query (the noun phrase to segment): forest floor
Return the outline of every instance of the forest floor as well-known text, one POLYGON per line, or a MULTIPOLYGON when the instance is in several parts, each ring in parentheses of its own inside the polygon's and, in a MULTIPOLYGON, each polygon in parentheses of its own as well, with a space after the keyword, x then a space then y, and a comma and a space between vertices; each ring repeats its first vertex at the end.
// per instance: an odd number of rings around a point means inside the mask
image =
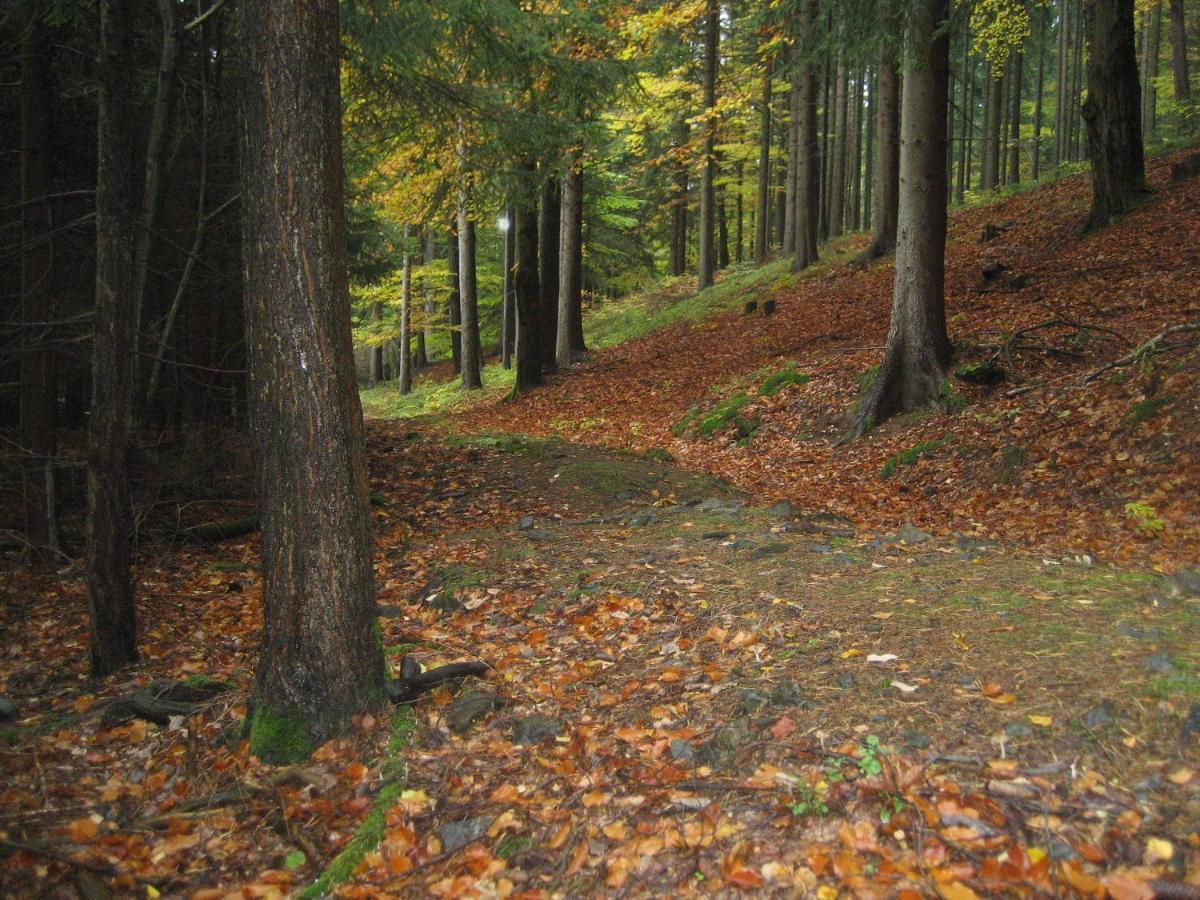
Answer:
MULTIPOLYGON (((1200 557, 1200 354, 1189 331, 1124 365, 1104 368, 1164 329, 1200 320, 1200 178, 1168 187, 1165 161, 1154 162, 1149 204, 1109 230, 1081 239, 1087 182, 1072 178, 980 209, 952 213, 947 306, 961 365, 995 358, 1007 380, 991 386, 948 384, 949 412, 888 422, 859 443, 839 444, 840 423, 878 355, 887 324, 890 264, 855 273, 832 265, 728 301, 733 309, 607 350, 519 402, 489 402, 438 419, 371 423, 369 443, 377 529, 376 575, 384 644, 394 667, 405 654, 427 665, 478 658, 495 668, 488 678, 441 688, 409 708, 358 717, 356 730, 297 767, 267 767, 239 739, 262 626, 256 537, 205 545, 144 544, 137 572, 143 663, 101 684, 86 678, 86 586, 77 566, 47 577, 20 568, 4 585, 0 690, 17 708, 0 733, 0 889, 5 895, 138 896, 542 896, 769 893, 781 896, 1198 896, 1200 888, 1200 590, 1193 572, 1200 557), (229 684, 196 713, 149 724, 113 702, 164 681, 229 684), (774 316, 741 312, 748 299, 777 301, 774 316)), ((245 496, 245 448, 204 458, 233 474, 222 495, 245 496)), ((180 525, 241 512, 179 501, 180 525)))

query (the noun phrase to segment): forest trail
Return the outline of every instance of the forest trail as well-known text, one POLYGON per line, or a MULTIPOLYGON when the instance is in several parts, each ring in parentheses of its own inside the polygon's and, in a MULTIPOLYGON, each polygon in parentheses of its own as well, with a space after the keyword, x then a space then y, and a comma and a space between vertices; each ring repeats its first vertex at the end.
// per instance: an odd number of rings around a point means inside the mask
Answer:
POLYGON ((1194 336, 1175 351, 1087 379, 1088 375, 1171 325, 1200 322, 1200 177, 1171 185, 1169 167, 1195 150, 1151 160, 1148 173, 1155 193, 1143 208, 1099 233, 1081 237, 1089 191, 1087 177, 1066 178, 983 207, 951 211, 946 274, 947 316, 958 368, 995 358, 1008 375, 1000 384, 976 385, 953 378, 945 387, 956 414, 910 417, 887 423, 857 442, 842 446, 843 419, 878 360, 887 329, 893 271, 889 260, 857 272, 840 260, 733 299, 729 310, 705 321, 681 323, 605 351, 515 403, 490 403, 447 417, 440 424, 452 434, 486 430, 521 432, 637 451, 663 447, 685 464, 726 478, 756 495, 834 512, 880 534, 909 521, 927 529, 1018 542, 1050 551, 1173 570, 1198 563, 1200 524, 1192 498, 1200 495, 1200 369, 1194 336), (761 396, 766 381, 790 370, 803 382, 761 396), (714 413, 726 420, 708 435, 696 427, 714 413), (1131 513, 1128 505, 1154 512, 1149 522, 1131 513), (766 299, 777 301, 774 316, 760 314, 766 299), (744 315, 742 301, 757 301, 758 311, 744 315), (880 475, 894 457, 893 478, 880 475))
POLYGON ((395 720, 360 716, 357 732, 324 746, 308 764, 280 769, 260 764, 239 739, 261 617, 256 538, 163 552, 140 572, 147 657, 127 680, 96 686, 51 661, 87 641, 81 581, 31 591, 30 620, 48 624, 24 635, 2 665, 23 719, 4 733, 5 803, 24 823, 2 879, 13 894, 30 882, 93 884, 97 872, 171 896, 269 896, 301 890, 328 868, 350 879, 332 890, 344 896, 677 895, 747 887, 784 896, 803 888, 828 896, 991 896, 1002 890, 1056 892, 1176 877, 1200 826, 1194 746, 1200 727, 1200 602, 1182 582, 1030 553, 965 536, 931 537, 912 527, 875 539, 835 514, 761 506, 733 486, 650 455, 498 434, 449 439, 395 422, 369 427, 377 531, 376 572, 383 642, 394 670, 404 654, 427 666, 478 658, 495 667, 488 679, 437 689, 395 720), (154 679, 226 681, 234 689, 183 723, 110 722, 109 702, 154 679))

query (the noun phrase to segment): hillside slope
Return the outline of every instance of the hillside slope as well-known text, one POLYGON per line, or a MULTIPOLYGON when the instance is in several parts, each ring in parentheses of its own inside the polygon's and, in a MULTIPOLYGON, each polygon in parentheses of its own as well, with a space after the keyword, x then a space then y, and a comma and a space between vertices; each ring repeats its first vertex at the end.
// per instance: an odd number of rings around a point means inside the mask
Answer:
POLYGON ((1090 190, 1087 176, 1071 178, 981 208, 952 212, 947 261, 947 311, 960 366, 1002 354, 1008 378, 992 387, 953 383, 958 412, 889 422, 855 444, 840 445, 842 419, 870 368, 879 362, 888 323, 892 275, 890 261, 860 272, 840 267, 821 277, 795 278, 771 294, 779 310, 772 316, 726 312, 700 323, 675 325, 604 352, 524 399, 480 407, 448 417, 444 425, 453 431, 508 430, 639 450, 665 448, 684 464, 723 476, 759 496, 846 515, 863 528, 883 530, 904 522, 1034 545, 1049 552, 1078 553, 1175 569, 1200 559, 1198 378, 1195 333, 1173 336, 1177 347, 1087 380, 1086 376, 1170 326, 1200 321, 1200 178, 1170 185, 1168 164, 1178 156, 1152 161, 1149 175, 1156 192, 1144 208, 1101 233, 1081 237, 1090 190), (727 425, 702 436, 683 425, 710 417, 714 406, 742 392, 749 398, 727 425), (761 398, 755 392, 765 377, 789 364, 812 380, 761 398), (981 271, 998 262, 1007 268, 988 284, 981 271), (1029 330, 1002 353, 1001 344, 1023 329, 1029 330), (982 239, 988 225, 999 225, 999 234, 982 239))

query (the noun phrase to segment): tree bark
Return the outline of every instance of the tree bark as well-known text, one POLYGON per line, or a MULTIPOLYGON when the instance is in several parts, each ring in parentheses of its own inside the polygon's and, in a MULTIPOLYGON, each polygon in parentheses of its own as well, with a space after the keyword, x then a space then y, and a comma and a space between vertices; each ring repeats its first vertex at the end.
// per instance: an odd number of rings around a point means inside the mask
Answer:
POLYGON ((837 237, 843 233, 845 221, 846 177, 846 167, 848 136, 847 120, 848 104, 848 78, 846 65, 844 59, 840 59, 836 70, 835 127, 834 157, 831 161, 832 173, 830 200, 830 237, 837 237))
POLYGON ((784 255, 793 255, 795 248, 795 239, 797 228, 796 207, 797 185, 800 151, 800 109, 799 73, 793 71, 788 92, 789 119, 786 134, 786 158, 787 162, 785 182, 785 206, 782 251, 784 255))
POLYGON ((1088 44, 1087 87, 1088 97, 1082 108, 1087 134, 1088 152, 1092 165, 1093 196, 1089 228, 1102 228, 1134 207, 1147 194, 1134 28, 1134 0, 1089 0, 1083 8, 1088 44))
POLYGON ((1162 4, 1160 0, 1148 9, 1143 18, 1143 56, 1141 68, 1142 86, 1142 129, 1144 138, 1152 135, 1157 129, 1156 109, 1157 105, 1157 87, 1156 82, 1159 72, 1159 60, 1161 36, 1162 4))
POLYGON ((716 88, 719 30, 719 5, 717 0, 706 0, 704 58, 703 101, 705 114, 699 224, 698 255, 698 288, 702 290, 712 285, 716 267, 714 242, 716 161, 715 156, 716 121, 716 88))
POLYGON ((478 389, 482 387, 482 363, 479 338, 475 223, 471 216, 468 192, 465 186, 460 191, 457 219, 458 228, 460 324, 461 366, 461 383, 465 389, 478 389))
POLYGON ((131 569, 132 513, 128 479, 128 466, 133 382, 134 314, 134 246, 139 212, 134 140, 136 134, 137 68, 132 7, 116 0, 102 0, 100 7, 98 158, 96 205, 96 294, 93 346, 93 390, 89 423, 87 549, 91 638, 90 661, 93 676, 105 676, 137 660, 135 611, 131 569))
POLYGON ((508 225, 502 234, 503 244, 502 312, 501 333, 501 360, 503 368, 507 369, 511 368, 516 334, 516 320, 514 300, 514 283, 515 247, 516 235, 511 210, 506 210, 504 215, 508 225))
POLYGON ((1172 52, 1172 68, 1175 98, 1178 103, 1189 100, 1191 95, 1185 15, 1183 0, 1170 0, 1169 9, 1171 28, 1172 52))
POLYGON ((399 342, 398 391, 402 396, 411 393, 413 385, 411 318, 412 294, 412 257, 409 246, 410 232, 409 226, 405 226, 403 230, 404 250, 402 260, 400 324, 399 342))
POLYGON ((23 457, 22 486, 26 538, 41 554, 58 549, 55 509, 54 460, 56 453, 56 364, 49 326, 42 324, 56 319, 53 280, 53 217, 48 197, 52 192, 54 94, 50 34, 43 18, 47 12, 45 2, 28 2, 21 47, 21 298, 20 421, 23 457))
POLYGON ((1038 42, 1038 65, 1037 69, 1032 152, 1031 179, 1035 182, 1039 181, 1041 169, 1041 134, 1043 122, 1045 59, 1045 27, 1046 11, 1042 10, 1039 14, 1041 24, 1037 38, 1038 42))
POLYGON ((521 395, 542 383, 544 352, 542 346, 543 334, 541 293, 539 278, 539 229, 537 171, 536 162, 530 160, 519 170, 520 180, 515 207, 515 220, 511 226, 515 233, 515 263, 514 282, 516 314, 515 380, 514 395, 521 395))
POLYGON ((754 255, 755 262, 761 265, 766 261, 769 250, 771 141, 772 125, 771 109, 772 89, 772 62, 768 61, 764 68, 761 98, 757 197, 755 210, 754 255))
POLYGON ((875 145, 876 155, 873 191, 874 222, 871 243, 859 258, 862 263, 887 255, 895 248, 898 210, 900 153, 900 117, 901 85, 897 50, 894 44, 885 41, 879 55, 878 94, 876 105, 875 145))
POLYGON ((817 110, 818 76, 813 51, 816 42, 814 33, 816 18, 817 0, 809 0, 803 8, 801 25, 808 46, 800 77, 798 111, 799 115, 798 148, 800 156, 797 180, 797 228, 792 266, 794 272, 818 262, 818 234, 820 210, 820 178, 819 137, 817 127, 817 110))
POLYGON ((447 302, 447 318, 449 327, 453 372, 461 376, 462 368, 461 337, 461 308, 459 262, 459 247, 457 230, 452 229, 449 234, 447 248, 449 283, 449 294, 447 302))
MULTIPOLYGON (((432 340, 432 325, 434 313, 434 303, 428 273, 421 281, 423 321, 422 328, 418 334, 417 351, 415 362, 416 368, 425 368, 429 366, 429 350, 432 340)), ((427 271, 436 259, 436 241, 434 228, 425 227, 424 235, 422 262, 427 271)))
POLYGON ((1066 142, 1068 99, 1067 95, 1069 47, 1068 43, 1069 25, 1068 19, 1069 7, 1069 0, 1057 0, 1059 9, 1056 58, 1055 115, 1054 129, 1055 137, 1053 164, 1057 167, 1067 159, 1066 142))
POLYGON ((582 274, 581 270, 582 242, 582 172, 580 166, 580 152, 577 148, 568 151, 562 181, 562 202, 559 244, 558 316, 555 349, 556 365, 561 369, 569 369, 574 357, 573 336, 578 326, 576 320, 581 312, 582 274))
POLYGON ((378 705, 384 696, 385 666, 378 635, 371 558, 372 539, 362 417, 353 372, 345 240, 339 58, 340 39, 337 0, 281 0, 242 7, 243 64, 241 161, 251 413, 262 536, 264 638, 248 720, 252 752, 270 762, 294 761, 350 726, 353 715, 378 705))
POLYGON ((538 267, 540 306, 542 368, 544 372, 552 372, 556 365, 556 345, 558 310, 558 291, 560 272, 559 248, 561 221, 561 194, 557 177, 548 174, 541 183, 538 225, 538 267))
POLYGON ((1022 107, 1023 53, 1018 51, 1010 61, 1011 89, 1010 120, 1008 134, 1008 175, 1006 183, 1012 185, 1020 183, 1020 127, 1022 107))
POLYGON ((909 40, 915 60, 905 71, 902 92, 900 201, 896 269, 890 327, 885 356, 876 380, 861 402, 850 429, 855 437, 896 413, 937 404, 951 355, 944 310, 944 262, 947 219, 945 165, 947 149, 946 117, 949 75, 949 34, 943 26, 950 13, 950 0, 918 0, 911 14, 909 40))
POLYGON ((740 264, 744 261, 745 251, 744 216, 745 212, 744 193, 744 162, 740 159, 736 164, 736 179, 737 189, 735 199, 735 220, 734 259, 735 263, 740 264))
POLYGON ((1001 162, 1001 148, 1000 135, 1003 116, 1003 79, 996 76, 993 65, 988 62, 986 75, 987 91, 985 106, 985 129, 983 147, 983 158, 981 168, 981 190, 985 192, 995 191, 1000 186, 1001 162))

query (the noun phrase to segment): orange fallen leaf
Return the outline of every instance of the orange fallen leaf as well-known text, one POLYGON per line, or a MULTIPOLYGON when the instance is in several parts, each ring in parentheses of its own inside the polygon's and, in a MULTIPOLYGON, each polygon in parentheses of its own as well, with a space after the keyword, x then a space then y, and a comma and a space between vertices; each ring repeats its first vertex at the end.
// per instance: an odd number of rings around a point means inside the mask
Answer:
POLYGON ((782 716, 770 727, 770 733, 776 738, 780 739, 785 738, 792 734, 797 730, 797 726, 794 720, 786 716, 782 716))

